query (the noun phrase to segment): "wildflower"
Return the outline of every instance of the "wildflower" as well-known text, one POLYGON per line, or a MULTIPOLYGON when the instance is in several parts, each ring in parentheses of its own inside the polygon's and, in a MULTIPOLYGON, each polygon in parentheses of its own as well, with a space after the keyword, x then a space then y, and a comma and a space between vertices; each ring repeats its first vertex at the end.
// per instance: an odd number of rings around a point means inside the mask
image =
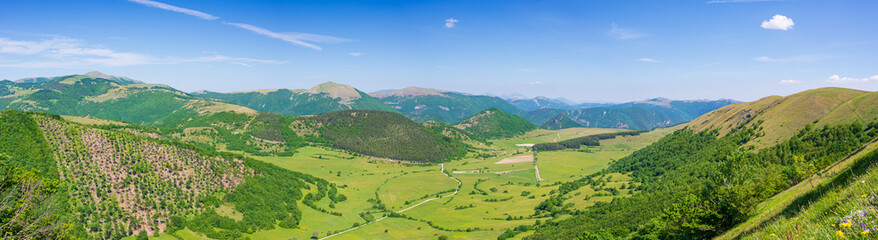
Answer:
POLYGON ((841 230, 837 230, 836 232, 836 236, 840 237, 844 237, 844 234, 841 230))
POLYGON ((865 198, 869 195, 865 194, 862 194, 861 197, 863 198, 865 198))
POLYGON ((870 231, 869 230, 865 230, 859 233, 862 235, 866 235, 870 233, 870 231))
POLYGON ((772 233, 772 234, 769 235, 772 237, 776 237, 776 235, 772 233))

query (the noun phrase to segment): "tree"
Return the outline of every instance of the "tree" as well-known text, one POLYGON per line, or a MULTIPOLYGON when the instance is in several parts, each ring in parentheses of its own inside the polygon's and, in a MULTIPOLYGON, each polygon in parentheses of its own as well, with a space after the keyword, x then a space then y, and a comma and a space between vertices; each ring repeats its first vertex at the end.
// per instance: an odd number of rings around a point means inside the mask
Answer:
POLYGON ((139 232, 136 238, 138 240, 148 240, 149 238, 147 233, 145 229, 139 232))

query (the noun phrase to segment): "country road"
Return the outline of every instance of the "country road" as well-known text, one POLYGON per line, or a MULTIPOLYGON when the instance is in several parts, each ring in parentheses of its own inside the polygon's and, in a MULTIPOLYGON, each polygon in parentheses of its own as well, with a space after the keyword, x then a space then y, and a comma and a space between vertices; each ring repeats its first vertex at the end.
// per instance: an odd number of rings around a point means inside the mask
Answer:
MULTIPOLYGON (((402 213, 406 211, 410 210, 423 204, 434 200, 453 196, 457 194, 462 186, 462 182, 458 179, 451 176, 444 172, 444 164, 441 164, 440 172, 452 179, 458 182, 458 185, 454 192, 448 195, 427 199, 417 204, 401 210, 400 210, 395 213, 402 213)), ((357 229, 382 220, 388 218, 385 216, 375 220, 371 222, 366 223, 359 226, 342 231, 319 239, 326 239, 340 235, 357 229)))

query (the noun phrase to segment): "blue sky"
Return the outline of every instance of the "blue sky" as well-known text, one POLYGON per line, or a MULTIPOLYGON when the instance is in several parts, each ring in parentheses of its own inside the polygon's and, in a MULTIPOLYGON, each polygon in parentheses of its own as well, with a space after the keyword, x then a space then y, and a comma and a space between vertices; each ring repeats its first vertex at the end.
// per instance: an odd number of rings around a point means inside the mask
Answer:
POLYGON ((681 99, 706 99, 729 98, 747 101, 770 95, 785 95, 812 88, 832 86, 878 91, 878 18, 876 1, 828 1, 806 0, 766 1, 609 1, 249 1, 119 0, 69 1, 3 0, 0 7, 0 79, 63 75, 96 70, 149 82, 166 84, 185 91, 208 90, 220 92, 273 88, 307 88, 327 80, 349 84, 366 91, 418 86, 480 94, 487 94, 562 97, 576 101, 619 102, 658 97, 681 99))

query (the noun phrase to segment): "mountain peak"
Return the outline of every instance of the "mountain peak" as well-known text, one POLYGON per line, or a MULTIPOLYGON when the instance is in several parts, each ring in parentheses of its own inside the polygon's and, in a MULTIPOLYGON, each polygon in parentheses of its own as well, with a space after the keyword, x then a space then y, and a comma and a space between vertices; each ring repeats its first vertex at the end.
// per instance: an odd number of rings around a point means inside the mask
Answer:
POLYGON ((111 75, 105 74, 101 72, 97 71, 92 71, 85 74, 84 75, 95 78, 111 79, 112 77, 111 75))
POLYGON ((384 93, 375 94, 375 97, 382 98, 394 96, 397 97, 420 96, 429 95, 442 96, 446 96, 445 94, 447 91, 429 88, 424 88, 412 86, 406 88, 390 92, 384 93))
POLYGON ((131 84, 139 84, 143 83, 143 82, 126 77, 123 77, 106 74, 98 71, 93 71, 89 72, 84 74, 84 75, 89 77, 110 80, 124 85, 131 84))
POLYGON ((329 81, 317 85, 309 89, 307 92, 313 94, 319 94, 324 93, 328 95, 333 98, 338 98, 347 101, 361 98, 360 92, 355 88, 349 85, 341 84, 329 81))

